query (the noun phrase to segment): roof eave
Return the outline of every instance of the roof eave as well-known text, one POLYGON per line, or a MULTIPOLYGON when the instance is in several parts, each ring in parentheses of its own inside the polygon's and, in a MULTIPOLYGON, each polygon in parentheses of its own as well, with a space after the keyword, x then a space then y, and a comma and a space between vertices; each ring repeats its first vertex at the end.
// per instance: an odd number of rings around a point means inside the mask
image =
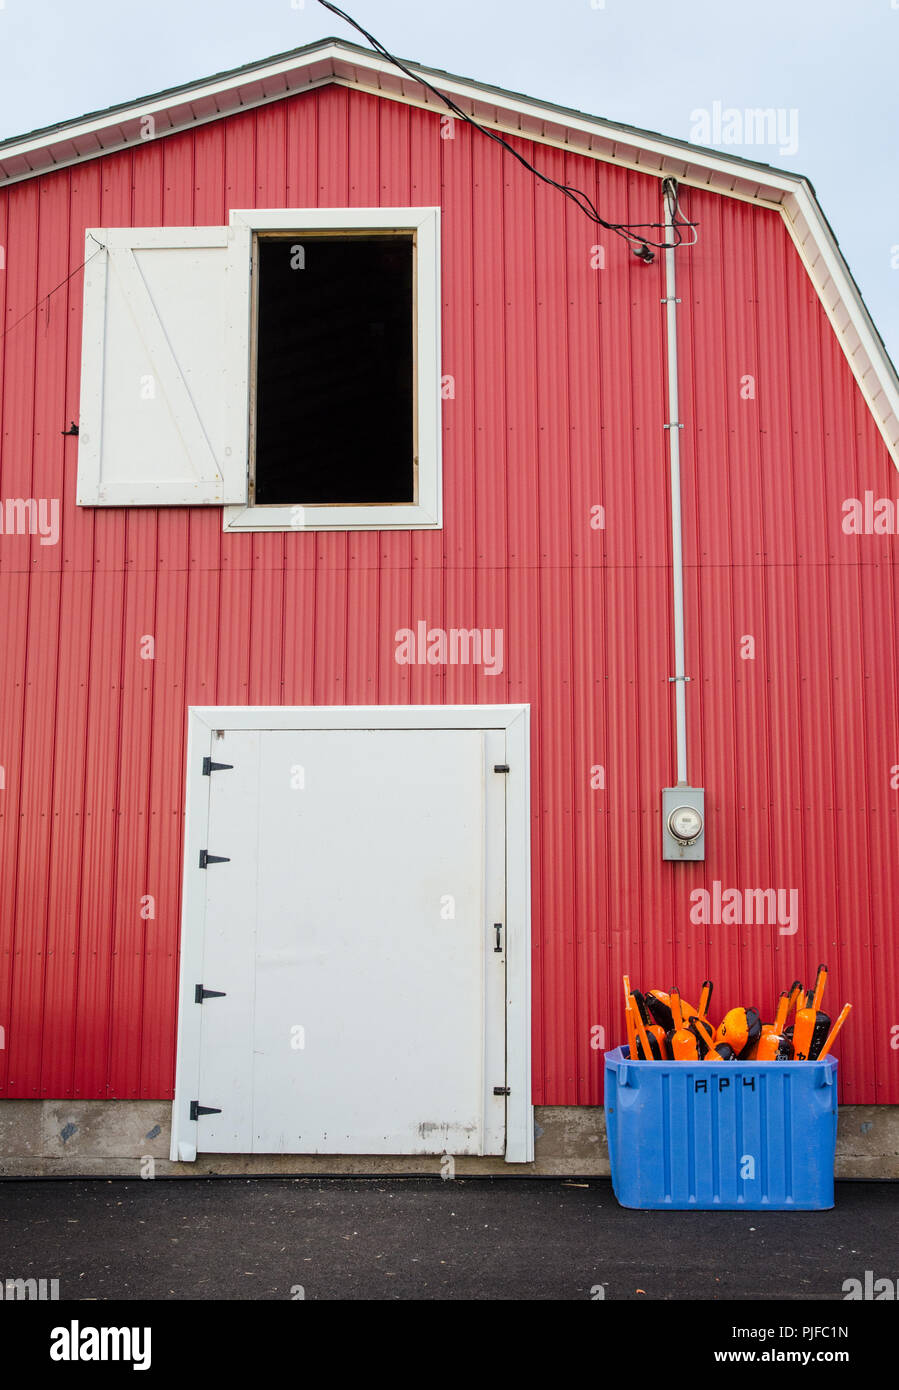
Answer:
MULTIPOLYGON (((690 185, 777 209, 783 217, 897 468, 899 464, 899 379, 808 179, 802 175, 572 110, 407 61, 406 68, 451 97, 482 124, 500 132, 579 153, 659 177, 670 174, 690 185)), ((158 139, 333 82, 443 113, 446 108, 433 91, 369 49, 344 40, 329 37, 292 51, 0 143, 0 187, 142 144, 147 138, 148 117, 152 117, 152 138, 158 139)))
MULTIPOLYGON (((0 186, 145 142, 145 118, 153 115, 156 126, 154 138, 162 138, 239 110, 252 108, 334 80, 423 106, 434 106, 438 100, 418 83, 412 83, 393 66, 368 48, 331 37, 279 55, 0 142, 0 186)), ((619 123, 605 120, 406 60, 405 65, 453 96, 483 107, 487 98, 496 97, 493 109, 507 113, 506 121, 480 110, 479 120, 524 136, 572 146, 571 139, 554 140, 549 129, 542 135, 521 127, 521 120, 587 136, 603 136, 617 144, 666 159, 682 153, 686 166, 695 163, 715 175, 744 180, 764 190, 765 201, 774 201, 801 176, 768 165, 619 123)))

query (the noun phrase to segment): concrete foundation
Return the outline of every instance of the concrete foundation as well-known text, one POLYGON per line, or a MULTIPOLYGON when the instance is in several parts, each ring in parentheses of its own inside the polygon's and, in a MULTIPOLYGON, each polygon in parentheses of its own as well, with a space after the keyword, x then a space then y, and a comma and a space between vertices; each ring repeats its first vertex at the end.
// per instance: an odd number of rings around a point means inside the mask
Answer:
MULTIPOLYGON (((169 1157, 170 1101, 97 1101, 9 1100, 0 1102, 0 1177, 199 1177, 211 1175, 333 1174, 356 1175, 440 1175, 440 1156, 203 1155, 194 1163, 171 1163, 169 1157)), ((507 1164, 500 1158, 455 1158, 457 1175, 548 1176, 605 1176, 610 1173, 602 1107, 537 1107, 535 1111, 535 1163, 507 1164)), ((849 1105, 841 1109, 835 1171, 838 1178, 899 1179, 899 1107, 849 1105)))

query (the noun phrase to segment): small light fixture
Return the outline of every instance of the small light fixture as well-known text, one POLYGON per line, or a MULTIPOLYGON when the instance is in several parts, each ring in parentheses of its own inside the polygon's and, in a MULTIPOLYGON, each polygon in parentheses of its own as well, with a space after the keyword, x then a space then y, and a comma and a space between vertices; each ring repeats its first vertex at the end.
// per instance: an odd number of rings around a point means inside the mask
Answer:
POLYGON ((672 836, 683 845, 689 845, 694 843, 702 832, 703 826, 703 817, 701 811, 696 807, 685 805, 678 805, 668 815, 668 827, 672 836))
POLYGON ((634 251, 635 256, 646 264, 652 264, 655 258, 654 252, 650 249, 646 243, 643 243, 641 247, 634 251))

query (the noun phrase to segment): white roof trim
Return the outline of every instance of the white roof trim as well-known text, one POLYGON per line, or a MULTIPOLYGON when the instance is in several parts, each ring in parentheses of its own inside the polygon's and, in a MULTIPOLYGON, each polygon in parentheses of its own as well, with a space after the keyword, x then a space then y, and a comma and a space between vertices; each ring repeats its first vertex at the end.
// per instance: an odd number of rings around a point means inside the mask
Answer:
MULTIPOLYGON (((801 176, 547 104, 407 62, 407 64, 489 127, 660 177, 671 173, 686 184, 779 209, 892 458, 899 470, 899 379, 811 188, 801 176)), ((0 187, 143 143, 142 122, 152 115, 157 139, 333 82, 424 108, 446 110, 433 94, 372 51, 331 38, 309 47, 117 108, 0 143, 0 187)))

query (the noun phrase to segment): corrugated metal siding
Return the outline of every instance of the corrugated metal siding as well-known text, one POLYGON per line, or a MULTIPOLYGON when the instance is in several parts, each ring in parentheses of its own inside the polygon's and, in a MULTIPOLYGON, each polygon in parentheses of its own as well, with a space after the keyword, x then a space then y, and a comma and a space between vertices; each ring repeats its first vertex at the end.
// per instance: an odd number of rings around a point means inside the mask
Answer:
MULTIPOLYGON (((553 1105, 600 1101, 602 1054, 591 1047, 591 1028, 602 1025, 608 1046, 621 1040, 620 976, 694 995, 703 976, 715 978, 718 1003, 756 1002, 769 1014, 776 992, 826 959, 833 971, 828 999, 857 1005, 842 1045, 844 1101, 899 1101, 890 1042, 899 884, 897 797, 888 780, 899 753, 897 538, 841 534, 843 497, 899 495, 895 473, 778 215, 697 191, 684 198, 702 228, 697 248, 679 254, 690 779, 708 788, 708 861, 671 867, 660 860, 660 787, 674 778, 662 260, 649 267, 458 121, 449 140, 432 114, 334 86, 11 188, 0 195, 2 321, 9 326, 81 262, 85 225, 223 224, 231 206, 443 204, 444 368, 456 385, 445 407, 445 527, 443 532, 222 535, 219 509, 80 510, 74 506, 76 446, 58 433, 78 412, 81 274, 3 340, 1 497, 63 495, 63 541, 55 548, 18 536, 0 538, 0 758, 7 782, 0 796, 0 1025, 0 1090, 8 1096, 170 1096, 173 1082, 186 705, 530 701, 533 712, 534 1101, 553 1105), (397 667, 393 633, 422 619, 434 626, 502 627, 505 670, 493 679, 469 667, 397 667), (717 879, 727 887, 798 888, 801 926, 792 938, 765 928, 692 925, 689 892, 717 879), (742 635, 755 636, 756 660, 740 659, 742 635), (756 400, 740 400, 743 375, 755 376, 756 400), (155 661, 140 659, 142 635, 155 637, 155 661), (591 507, 606 507, 606 530, 591 528, 591 507), (593 766, 605 767, 606 790, 591 789, 593 766), (605 247, 605 270, 590 265, 594 245, 605 247), (155 917, 141 918, 142 895, 154 896, 155 917)), ((655 223, 661 215, 657 180, 522 141, 520 148, 556 178, 586 188, 612 220, 655 223)))

